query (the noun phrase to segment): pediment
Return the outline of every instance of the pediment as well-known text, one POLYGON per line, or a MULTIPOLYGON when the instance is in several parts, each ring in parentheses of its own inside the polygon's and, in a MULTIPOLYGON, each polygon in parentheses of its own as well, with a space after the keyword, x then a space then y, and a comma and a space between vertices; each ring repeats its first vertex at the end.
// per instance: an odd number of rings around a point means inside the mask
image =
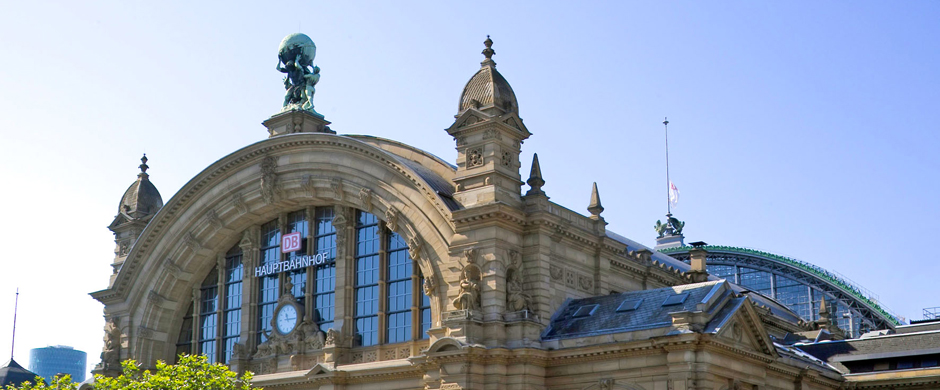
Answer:
POLYGON ((776 350, 766 330, 762 324, 759 315, 751 303, 750 299, 746 299, 732 314, 730 318, 721 326, 716 335, 724 342, 734 346, 740 349, 776 356, 776 350))
POLYGON ((109 226, 109 229, 112 229, 130 221, 128 218, 122 214, 118 214, 109 226))
POLYGON ((308 378, 312 378, 320 376, 327 376, 333 373, 333 371, 331 367, 324 365, 324 363, 318 363, 304 375, 308 378))
POLYGON ((447 129, 448 133, 452 135, 469 127, 491 120, 492 116, 482 112, 473 108, 469 108, 457 116, 453 124, 447 129))

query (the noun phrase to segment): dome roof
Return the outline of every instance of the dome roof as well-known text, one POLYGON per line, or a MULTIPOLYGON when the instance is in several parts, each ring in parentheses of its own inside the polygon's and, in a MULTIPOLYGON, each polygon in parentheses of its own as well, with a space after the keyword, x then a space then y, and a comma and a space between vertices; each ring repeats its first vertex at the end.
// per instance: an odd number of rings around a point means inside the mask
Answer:
POLYGON ((495 68, 496 64, 491 58, 495 53, 491 48, 493 42, 488 37, 484 43, 486 48, 482 53, 487 57, 481 64, 481 68, 467 83, 462 93, 459 106, 459 113, 471 108, 476 108, 484 112, 496 108, 503 112, 492 113, 499 114, 512 112, 518 114, 518 104, 512 88, 506 80, 495 68))
POLYGON ((5 387, 9 385, 18 386, 26 381, 34 382, 37 375, 34 373, 24 368, 12 359, 6 365, 0 369, 0 386, 5 387))
POLYGON ((162 197, 157 189, 149 180, 149 175, 145 172, 149 168, 146 164, 147 159, 145 155, 141 158, 142 164, 140 165, 141 173, 138 174, 138 179, 127 188, 120 202, 118 213, 129 217, 135 219, 145 216, 155 214, 163 205, 162 197))

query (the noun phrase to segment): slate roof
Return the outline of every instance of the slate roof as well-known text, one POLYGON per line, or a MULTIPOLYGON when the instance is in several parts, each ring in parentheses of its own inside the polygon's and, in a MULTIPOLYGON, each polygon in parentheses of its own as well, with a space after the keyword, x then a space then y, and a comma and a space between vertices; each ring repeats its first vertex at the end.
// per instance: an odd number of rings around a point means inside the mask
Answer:
POLYGON ((397 160, 410 168, 423 179, 436 193, 448 208, 452 211, 457 210, 461 208, 460 204, 453 198, 454 188, 450 181, 441 177, 435 172, 419 163, 397 155, 392 154, 397 160))
MULTIPOLYGON (((610 295, 568 300, 553 316, 549 326, 543 334, 542 340, 564 339, 659 328, 672 328, 672 318, 668 313, 684 311, 696 311, 696 305, 711 298, 713 294, 722 292, 726 294, 730 293, 730 289, 721 289, 721 285, 727 285, 726 281, 711 281, 701 283, 656 289, 636 291, 610 295), (664 306, 665 299, 685 293, 689 296, 680 304, 664 306), (621 304, 629 300, 641 300, 637 308, 629 311, 617 311, 621 304), (590 316, 577 317, 576 313, 580 308, 597 305, 590 316)), ((745 298, 732 298, 727 305, 712 309, 720 311, 709 323, 710 331, 716 331, 725 320, 730 318, 745 298)))
POLYGON ((507 112, 519 113, 518 103, 511 87, 504 77, 495 69, 495 62, 489 61, 484 61, 481 68, 467 83, 461 95, 458 112, 462 112, 470 108, 485 108, 491 106, 497 107, 507 112))
POLYGON ((15 360, 11 359, 6 366, 0 368, 0 388, 4 388, 8 385, 18 386, 23 382, 27 381, 31 382, 35 382, 36 374, 27 370, 18 364, 15 360))
POLYGON ((796 344, 793 346, 818 358, 829 362, 859 360, 875 359, 940 353, 940 331, 930 331, 926 332, 888 335, 876 337, 835 341, 830 341, 808 344, 796 344))
MULTIPOLYGON (((767 306, 774 315, 790 322, 797 323, 801 318, 789 308, 773 299, 735 284, 731 283, 732 289, 737 293, 748 295, 755 303, 761 306, 767 306)), ((662 253, 655 251, 648 247, 609 230, 607 230, 605 235, 627 246, 627 251, 647 250, 653 253, 651 259, 677 269, 683 272, 687 272, 691 268, 689 264, 662 253)), ((713 275, 709 275, 709 280, 722 280, 713 275)))

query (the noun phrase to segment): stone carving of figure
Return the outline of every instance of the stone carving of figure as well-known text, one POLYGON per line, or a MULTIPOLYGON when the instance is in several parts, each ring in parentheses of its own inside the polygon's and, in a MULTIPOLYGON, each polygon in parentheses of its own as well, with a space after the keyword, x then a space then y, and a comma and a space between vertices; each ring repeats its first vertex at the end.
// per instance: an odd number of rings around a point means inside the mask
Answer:
POLYGON ((303 350, 317 350, 322 349, 325 344, 325 338, 323 332, 319 330, 314 322, 312 317, 309 314, 304 317, 304 321, 302 322, 301 327, 304 339, 303 340, 304 346, 303 350))
POLYGON ((101 354, 101 359, 105 369, 120 369, 120 359, 121 341, 122 335, 117 317, 111 317, 107 322, 105 327, 104 344, 104 348, 101 354))
POLYGON ((507 275, 507 307, 509 311, 520 311, 529 309, 529 304, 530 296, 524 292, 524 291, 521 279, 520 271, 516 269, 510 269, 507 275))
POLYGON ((314 110, 313 99, 315 87, 319 80, 319 67, 312 65, 316 52, 316 47, 313 41, 307 36, 303 34, 291 34, 284 38, 279 46, 278 57, 279 61, 276 68, 280 72, 285 73, 284 84, 286 92, 282 110, 302 109, 318 115, 314 110))
POLYGON ((340 337, 339 332, 332 328, 328 330, 325 341, 325 345, 331 345, 335 346, 337 341, 339 341, 340 337))
POLYGON ((469 249, 464 251, 464 256, 466 260, 466 264, 461 271, 459 285, 459 291, 458 295, 452 302, 458 310, 473 310, 480 309, 481 305, 480 297, 481 293, 480 283, 482 279, 482 273, 479 267, 475 263, 477 254, 475 249, 469 249))
POLYGON ((461 273, 461 277, 459 285, 460 289, 457 298, 452 302, 457 309, 464 310, 472 310, 479 309, 481 304, 480 300, 479 269, 473 264, 468 264, 461 273))

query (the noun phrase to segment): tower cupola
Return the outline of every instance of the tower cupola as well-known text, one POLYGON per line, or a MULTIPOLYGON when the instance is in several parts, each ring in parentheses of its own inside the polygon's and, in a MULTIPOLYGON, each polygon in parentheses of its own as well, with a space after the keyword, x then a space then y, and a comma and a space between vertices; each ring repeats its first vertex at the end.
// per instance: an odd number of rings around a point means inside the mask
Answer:
POLYGON ((518 115, 518 104, 514 93, 511 87, 504 77, 496 69, 496 62, 491 59, 495 52, 492 48, 493 42, 488 35, 484 43, 486 47, 483 52, 485 59, 481 64, 481 69, 468 81, 463 90, 460 101, 458 114, 472 108, 488 113, 496 115, 507 113, 514 113, 518 115))
POLYGON ((144 153, 139 166, 140 170, 135 181, 126 190, 120 201, 118 211, 112 222, 108 227, 113 233, 115 237, 115 258, 112 266, 115 276, 135 242, 153 216, 163 207, 163 200, 158 190, 149 179, 147 158, 144 153))
POLYGON ((521 181, 519 157, 522 142, 531 135, 518 114, 518 105, 515 94, 507 81, 496 69, 496 64, 492 58, 496 51, 492 49, 493 41, 487 36, 482 53, 485 57, 480 69, 470 78, 461 94, 456 121, 446 130, 455 140, 458 153, 456 164, 458 168, 454 180, 456 188, 455 197, 465 207, 497 203, 521 205, 521 181))

